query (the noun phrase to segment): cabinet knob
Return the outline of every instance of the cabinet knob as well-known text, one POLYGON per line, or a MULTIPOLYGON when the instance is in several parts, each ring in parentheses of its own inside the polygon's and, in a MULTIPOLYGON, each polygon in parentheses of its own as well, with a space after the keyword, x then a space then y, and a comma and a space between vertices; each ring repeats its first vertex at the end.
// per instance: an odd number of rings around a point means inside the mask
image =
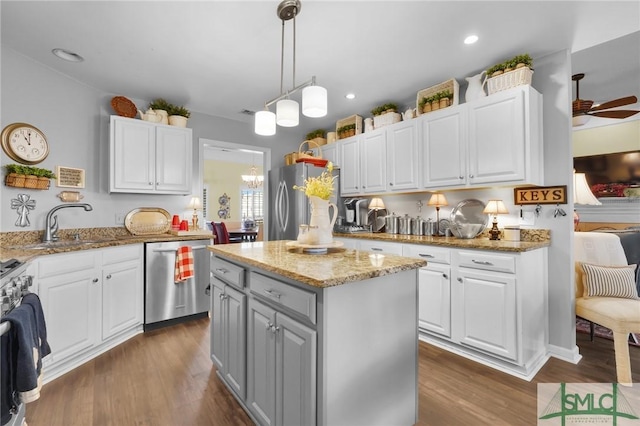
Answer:
POLYGON ((456 279, 458 280, 457 281, 461 283, 463 282, 462 278, 460 277, 456 279))
POLYGON ((391 186, 393 186, 393 183, 391 182, 388 184, 391 186))
POLYGON ((98 278, 94 278, 92 281, 94 283, 96 283, 100 280, 98 278))
POLYGON ((274 334, 278 333, 280 331, 280 327, 277 327, 272 325, 271 328, 271 332, 274 334))
POLYGON ((273 326, 274 325, 270 322, 269 321, 266 325, 266 330, 271 330, 273 326))
POLYGON ((111 279, 112 277, 111 273, 110 275, 109 273, 106 277, 107 279, 111 279))
POLYGON ((151 182, 149 182, 148 185, 151 186, 154 184, 151 182))
POLYGON ((473 178, 474 176, 475 175, 471 174, 470 173, 469 178, 473 178))
POLYGON ((460 180, 464 179, 464 177, 460 175, 459 178, 460 180))
POLYGON ((448 277, 448 275, 444 273, 442 274, 443 278, 447 279, 448 277))

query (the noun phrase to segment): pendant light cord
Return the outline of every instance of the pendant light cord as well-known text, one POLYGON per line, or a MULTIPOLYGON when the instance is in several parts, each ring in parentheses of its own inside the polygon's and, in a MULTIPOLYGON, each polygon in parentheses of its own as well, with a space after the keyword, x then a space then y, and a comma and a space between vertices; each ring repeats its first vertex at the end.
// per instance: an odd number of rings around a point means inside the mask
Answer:
POLYGON ((297 8, 294 7, 293 28, 293 63, 292 84, 292 88, 296 87, 295 81, 296 61, 296 17, 298 12, 297 8))
POLYGON ((284 62, 284 38, 285 26, 285 22, 286 21, 282 20, 282 24, 281 45, 281 73, 280 88, 280 92, 281 96, 284 92, 283 91, 283 82, 284 62))

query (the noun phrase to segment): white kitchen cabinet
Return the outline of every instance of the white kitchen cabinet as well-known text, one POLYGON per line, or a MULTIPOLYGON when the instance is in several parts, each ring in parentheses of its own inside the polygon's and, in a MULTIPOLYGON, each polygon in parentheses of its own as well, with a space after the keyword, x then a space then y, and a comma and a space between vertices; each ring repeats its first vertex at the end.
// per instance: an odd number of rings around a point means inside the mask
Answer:
POLYGON ((192 164, 192 129, 159 124, 123 117, 111 116, 110 127, 110 192, 168 194, 191 194, 192 164))
POLYGON ((358 250, 367 251, 384 254, 402 255, 403 248, 401 243, 397 243, 380 241, 364 239, 358 239, 358 250))
POLYGON ((382 193, 386 191, 387 185, 387 159, 386 155, 387 133, 382 129, 364 134, 360 140, 361 172, 361 184, 362 188, 361 192, 366 194, 371 193, 382 193))
POLYGON ((219 372, 240 398, 244 399, 246 395, 245 337, 246 333, 246 295, 235 289, 214 276, 211 280, 212 314, 211 331, 211 359, 217 366, 219 372))
POLYGON ((262 303, 251 296, 249 300, 248 345, 247 369, 248 373, 248 389, 247 404, 260 423, 265 425, 316 424, 316 395, 315 391, 316 363, 316 331, 262 303))
POLYGON ((333 163, 335 167, 340 167, 341 163, 340 156, 339 157, 340 152, 338 143, 333 143, 331 144, 326 144, 320 147, 320 149, 316 148, 313 149, 315 155, 321 154, 321 157, 333 163))
POLYGON ((415 190, 419 188, 420 181, 419 179, 420 149, 419 151, 418 127, 415 120, 411 120, 388 127, 386 132, 387 136, 386 153, 387 159, 386 166, 387 164, 386 172, 389 191, 398 191, 415 190))
POLYGON ((360 157, 360 139, 363 135, 359 135, 339 142, 340 156, 342 162, 341 166, 340 181, 340 192, 342 196, 358 194, 362 192, 361 185, 361 177, 360 173, 361 168, 360 157))
POLYGON ((143 303, 143 256, 141 243, 125 246, 43 256, 37 260, 37 280, 48 332, 48 340, 53 352, 45 361, 45 382, 61 375, 142 331, 143 303))
POLYGON ((422 187, 426 189, 439 188, 480 187, 495 184, 543 184, 542 168, 542 126, 541 95, 529 86, 519 86, 474 101, 425 115, 421 124, 424 148, 422 157, 423 167, 422 187))

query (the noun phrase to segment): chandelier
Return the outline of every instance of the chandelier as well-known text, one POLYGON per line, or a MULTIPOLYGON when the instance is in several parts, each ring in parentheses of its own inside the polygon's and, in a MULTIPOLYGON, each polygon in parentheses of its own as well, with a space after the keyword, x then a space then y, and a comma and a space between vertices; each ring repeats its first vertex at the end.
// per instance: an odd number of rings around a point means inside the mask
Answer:
POLYGON ((249 175, 241 175, 242 179, 246 186, 247 186, 251 189, 256 189, 261 187, 264 179, 264 175, 257 175, 257 167, 253 164, 250 169, 249 175))
POLYGON ((323 117, 327 114, 327 92, 325 88, 316 85, 315 76, 296 87, 295 78, 296 35, 295 18, 300 11, 301 5, 299 0, 284 0, 278 5, 277 14, 282 22, 281 53, 281 66, 280 95, 266 103, 263 111, 255 112, 255 134, 269 136, 276 134, 276 124, 285 127, 296 127, 299 122, 299 108, 297 101, 290 99, 290 95, 302 89, 302 112, 305 116, 314 118, 323 117), (293 52, 292 89, 285 91, 283 83, 284 63, 284 43, 285 21, 293 19, 293 52), (276 113, 271 112, 268 107, 276 102, 276 113))

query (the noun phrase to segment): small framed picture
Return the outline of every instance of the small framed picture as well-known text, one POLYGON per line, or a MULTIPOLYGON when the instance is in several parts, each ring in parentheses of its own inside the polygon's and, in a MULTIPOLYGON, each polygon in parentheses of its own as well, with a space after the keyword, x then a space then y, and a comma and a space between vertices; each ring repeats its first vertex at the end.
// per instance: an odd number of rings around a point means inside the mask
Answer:
POLYGON ((85 171, 86 170, 82 169, 60 166, 56 166, 56 187, 73 188, 85 188, 85 171))

